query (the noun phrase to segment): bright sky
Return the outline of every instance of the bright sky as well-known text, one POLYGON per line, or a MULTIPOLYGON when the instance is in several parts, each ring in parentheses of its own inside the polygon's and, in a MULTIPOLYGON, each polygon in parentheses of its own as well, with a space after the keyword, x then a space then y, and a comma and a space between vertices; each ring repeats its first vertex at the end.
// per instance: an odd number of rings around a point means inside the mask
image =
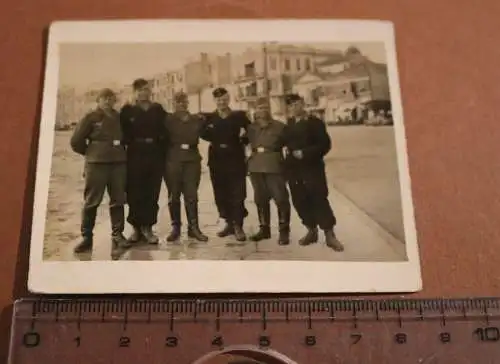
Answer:
MULTIPOLYGON (((93 83, 99 82, 126 84, 130 84, 135 78, 152 76, 156 73, 179 69, 187 60, 197 57, 202 52, 222 55, 228 52, 236 54, 243 53, 248 47, 256 47, 260 45, 253 43, 161 43, 156 44, 150 43, 129 43, 107 44, 60 44, 60 84, 67 85, 85 87, 93 83)), ((386 61, 383 43, 337 43, 307 44, 322 49, 338 49, 343 51, 350 45, 355 46, 364 54, 374 61, 385 63, 386 61)))

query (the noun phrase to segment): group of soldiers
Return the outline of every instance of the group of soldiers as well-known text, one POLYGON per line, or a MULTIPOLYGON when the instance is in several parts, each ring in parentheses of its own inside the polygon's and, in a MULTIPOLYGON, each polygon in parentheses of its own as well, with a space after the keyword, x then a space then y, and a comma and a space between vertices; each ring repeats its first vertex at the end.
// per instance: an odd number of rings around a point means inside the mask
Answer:
POLYGON ((151 101, 150 83, 143 78, 133 81, 134 102, 124 105, 118 112, 115 108, 116 94, 110 89, 104 89, 97 95, 97 108, 85 115, 75 128, 70 143, 73 151, 85 157, 84 178, 84 202, 81 225, 82 240, 74 249, 75 253, 90 252, 93 247, 93 234, 97 210, 107 190, 109 197, 109 211, 111 223, 112 257, 118 257, 135 243, 142 241, 157 245, 160 239, 153 233, 153 227, 157 222, 161 186, 164 180, 168 191, 168 205, 172 229, 166 240, 170 242, 177 241, 181 235, 181 197, 183 197, 188 237, 206 243, 210 239, 200 230, 198 208, 198 190, 201 178, 201 157, 198 146, 201 139, 209 142, 208 164, 215 202, 219 215, 226 223, 223 229, 216 234, 220 237, 234 236, 238 241, 245 242, 244 220, 249 215, 244 203, 247 197, 246 179, 249 175, 253 187, 260 228, 249 240, 258 241, 271 238, 270 200, 274 200, 277 206, 279 226, 278 245, 290 245, 290 227, 291 201, 307 231, 298 243, 303 246, 319 242, 318 228, 324 231, 326 245, 336 251, 343 251, 343 246, 335 235, 336 218, 328 200, 328 189, 323 158, 331 149, 331 141, 323 121, 304 112, 304 100, 297 94, 288 95, 286 102, 290 116, 286 124, 272 119, 267 98, 257 99, 254 123, 250 121, 246 113, 229 108, 230 96, 225 88, 214 89, 213 96, 217 107, 214 112, 193 114, 189 112, 188 96, 181 91, 175 95, 174 112, 168 112, 159 104, 151 101), (127 222, 133 227, 133 233, 126 239, 123 234, 125 225, 124 204, 128 204, 127 222))

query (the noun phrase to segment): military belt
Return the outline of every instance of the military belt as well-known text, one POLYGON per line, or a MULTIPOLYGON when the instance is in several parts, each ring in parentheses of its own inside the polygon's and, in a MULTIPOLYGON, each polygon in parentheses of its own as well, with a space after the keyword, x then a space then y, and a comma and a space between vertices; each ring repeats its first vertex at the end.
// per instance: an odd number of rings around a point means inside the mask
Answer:
POLYGON ((118 146, 123 145, 123 142, 120 140, 111 140, 107 141, 101 140, 92 140, 91 143, 95 143, 110 144, 113 146, 118 146))
POLYGON ((151 144, 158 142, 160 140, 157 138, 134 138, 133 141, 134 142, 138 143, 151 144))
POLYGON ((270 148, 260 147, 255 147, 257 148, 252 148, 252 152, 255 153, 273 153, 280 152, 280 150, 270 148))
POLYGON ((232 148, 236 147, 236 145, 220 143, 220 144, 213 143, 212 146, 213 146, 220 149, 225 149, 232 148))
POLYGON ((177 146, 179 149, 184 150, 192 150, 197 149, 197 144, 181 144, 177 146))

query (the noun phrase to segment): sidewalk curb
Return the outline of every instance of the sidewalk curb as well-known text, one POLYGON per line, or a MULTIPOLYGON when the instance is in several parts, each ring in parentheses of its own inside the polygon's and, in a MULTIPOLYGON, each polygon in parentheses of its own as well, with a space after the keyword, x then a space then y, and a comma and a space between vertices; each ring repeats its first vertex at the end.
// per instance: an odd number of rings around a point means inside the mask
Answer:
MULTIPOLYGON (((406 246, 405 243, 398 239, 383 227, 360 208, 350 199, 346 195, 341 192, 334 186, 330 186, 329 191, 336 201, 341 201, 344 205, 349 206, 349 208, 360 222, 369 227, 378 236, 385 241, 388 245, 397 255, 406 260, 407 260, 406 246)), ((332 209, 335 209, 334 205, 332 209)))

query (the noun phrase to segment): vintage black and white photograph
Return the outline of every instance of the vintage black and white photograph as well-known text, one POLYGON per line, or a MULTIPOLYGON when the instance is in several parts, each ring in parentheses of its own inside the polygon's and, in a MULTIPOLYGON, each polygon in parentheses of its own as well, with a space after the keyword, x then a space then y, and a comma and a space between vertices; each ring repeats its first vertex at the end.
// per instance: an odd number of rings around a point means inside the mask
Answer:
POLYGON ((420 289, 420 269, 392 23, 385 21, 165 21, 59 22, 52 25, 48 47, 38 157, 29 288, 35 292, 60 293, 185 292, 311 292, 414 291, 420 289))

